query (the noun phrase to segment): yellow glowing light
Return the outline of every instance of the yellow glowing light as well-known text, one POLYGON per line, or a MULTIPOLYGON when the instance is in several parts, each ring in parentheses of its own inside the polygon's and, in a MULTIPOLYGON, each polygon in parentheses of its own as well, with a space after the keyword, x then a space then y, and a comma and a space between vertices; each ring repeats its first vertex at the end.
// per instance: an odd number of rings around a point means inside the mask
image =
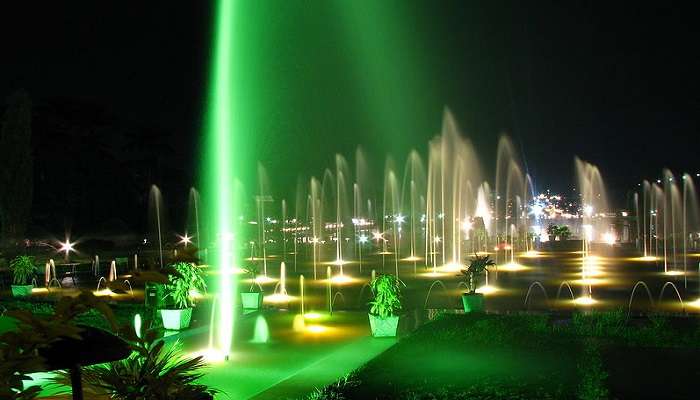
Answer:
POLYGON ((410 256, 403 259, 401 260, 404 261, 411 261, 409 262, 420 261, 421 259, 422 258, 415 256, 410 256))
POLYGON ((444 265, 440 267, 438 267, 439 270, 445 272, 459 272, 463 267, 462 265, 456 262, 451 262, 449 263, 444 265))
POLYGON ((485 295, 489 295, 498 292, 500 289, 494 286, 489 285, 485 285, 476 289, 476 293, 481 293, 485 295))
POLYGON ((682 271, 675 270, 665 271, 665 275, 672 276, 679 276, 684 275, 684 272, 682 271))
POLYGON ((331 282, 335 284, 348 284, 354 282, 356 279, 346 275, 336 275, 330 279, 331 282))
POLYGON ((499 270, 514 272, 526 270, 529 268, 523 265, 513 262, 506 264, 498 267, 499 270))
POLYGON ((520 255, 521 257, 532 258, 540 257, 541 256, 539 252, 535 250, 530 250, 520 255))
POLYGON ((104 289, 97 291, 93 291, 93 294, 96 296, 111 296, 116 294, 110 290, 110 289, 106 288, 108 289, 104 289))
POLYGON ((613 232, 607 232, 603 234, 603 241, 606 243, 610 245, 614 245, 616 241, 616 238, 613 232))
POLYGON ((593 305, 597 303, 597 301, 591 297, 587 296, 583 296, 573 300, 574 304, 579 305, 588 306, 593 305))
POLYGON ((462 228, 464 232, 468 232, 473 229, 473 224, 471 221, 467 220, 465 220, 462 224, 462 228))
POLYGON ((581 278, 583 279, 574 280, 573 283, 581 285, 593 286, 598 285, 604 284, 607 280, 596 278, 581 278))
POLYGON ((278 281, 277 280, 277 279, 269 277, 265 275, 260 275, 255 278, 255 283, 260 284, 260 285, 269 283, 278 281))
POLYGON ((687 303, 686 303, 689 307, 700 310, 700 298, 697 299, 691 302, 687 303))
POLYGON ((319 313, 311 312, 309 313, 305 313, 304 316, 305 319, 313 320, 317 320, 322 318, 322 315, 319 313))
POLYGON ((337 259, 330 263, 331 265, 340 266, 344 265, 349 263, 350 262, 341 259, 337 259))
POLYGON ((209 364, 215 364, 222 363, 228 360, 229 356, 223 352, 213 348, 207 348, 201 350, 192 352, 187 355, 190 357, 203 357, 204 361, 209 364))
POLYGON ((276 293, 268 296, 264 296, 263 301, 264 303, 281 304, 288 303, 296 300, 296 297, 292 296, 282 293, 276 293))
POLYGON ((447 276, 449 275, 448 273, 440 272, 434 272, 430 271, 432 272, 428 272, 420 274, 419 275, 424 277, 435 278, 447 276))
POLYGON ((324 326, 318 325, 310 325, 306 327, 306 331, 307 333, 318 334, 325 332, 327 330, 324 326))
POLYGON ((637 257, 629 258, 629 260, 634 261, 638 261, 647 262, 654 261, 658 260, 658 257, 652 256, 643 256, 641 257, 637 257))

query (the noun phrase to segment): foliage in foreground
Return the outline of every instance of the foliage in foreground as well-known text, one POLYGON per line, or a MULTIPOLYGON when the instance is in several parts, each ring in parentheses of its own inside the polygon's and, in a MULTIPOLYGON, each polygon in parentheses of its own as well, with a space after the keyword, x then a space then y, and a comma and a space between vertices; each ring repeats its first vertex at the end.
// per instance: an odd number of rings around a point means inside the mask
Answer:
POLYGON ((40 391, 40 387, 35 385, 24 388, 23 381, 31 381, 28 373, 45 370, 45 360, 38 354, 40 350, 63 338, 72 338, 79 339, 81 330, 74 322, 75 317, 92 309, 97 309, 117 330, 113 313, 106 304, 89 292, 85 292, 74 298, 64 297, 57 303, 53 314, 48 317, 37 316, 29 311, 23 310, 7 311, 6 316, 13 318, 19 322, 18 329, 6 332, 0 335, 0 399, 30 400, 36 397, 40 391))
MULTIPOLYGON (((156 340, 156 331, 148 330, 143 339, 133 336, 130 341, 134 354, 123 360, 83 368, 83 380, 86 392, 105 395, 117 400, 165 400, 169 399, 198 400, 212 399, 218 391, 195 382, 203 376, 203 368, 207 365, 201 356, 192 358, 184 357, 179 342, 169 345, 160 340, 156 340)), ((68 373, 64 373, 57 379, 57 383, 67 384, 71 381, 68 373)))

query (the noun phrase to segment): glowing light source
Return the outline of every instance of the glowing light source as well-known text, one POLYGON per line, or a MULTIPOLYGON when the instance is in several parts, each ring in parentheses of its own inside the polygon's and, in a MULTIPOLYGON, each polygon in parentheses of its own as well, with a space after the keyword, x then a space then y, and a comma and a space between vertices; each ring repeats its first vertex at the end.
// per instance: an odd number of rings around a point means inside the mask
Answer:
POLYGON ((318 325, 308 325, 310 326, 306 326, 306 332, 308 333, 315 334, 319 334, 324 332, 327 330, 324 326, 318 325))
POLYGON ((523 265, 513 262, 503 265, 499 266, 498 269, 499 270, 514 272, 526 270, 529 268, 523 265))
POLYGON ((489 285, 485 285, 476 289, 476 292, 481 294, 488 295, 493 294, 499 291, 497 287, 489 285))
POLYGON ((616 238, 613 232, 607 232, 603 234, 603 241, 606 243, 610 245, 614 245, 616 241, 616 238))
POLYGON ((586 306, 590 306, 595 304, 598 302, 589 296, 582 296, 573 300, 574 304, 579 305, 586 306))
POLYGON ((138 313, 134 315, 134 329, 137 337, 140 338, 141 338, 141 332, 142 322, 140 314, 139 315, 138 313))
POLYGON ((201 356, 208 364, 212 364, 223 363, 229 359, 229 354, 221 351, 217 349, 211 347, 206 349, 201 350, 190 353, 188 356, 193 358, 201 356))
POLYGON ((462 269, 462 265, 456 262, 450 262, 438 268, 442 271, 445 272, 458 272, 462 269))
POLYGON ((179 236, 180 240, 179 243, 184 245, 185 247, 192 242, 192 238, 186 234, 182 236, 179 236))
POLYGON ((319 313, 312 312, 304 314, 304 318, 306 319, 313 320, 317 320, 322 318, 322 315, 319 313))
POLYGON ((465 233, 467 233, 472 230, 473 226, 473 224, 471 221, 467 220, 464 220, 462 224, 462 228, 465 233))
POLYGON ((359 236, 359 242, 362 244, 364 244, 368 242, 368 238, 365 234, 359 236))
POLYGON ((700 298, 697 299, 691 302, 687 303, 686 303, 689 307, 700 310, 700 298))
POLYGON ((296 297, 288 295, 289 294, 283 293, 275 293, 273 294, 268 296, 264 296, 263 301, 264 303, 279 304, 285 304, 294 301, 296 301, 296 297))
POLYGON ((74 243, 71 243, 69 239, 65 239, 67 240, 64 242, 59 242, 60 244, 59 252, 64 252, 67 256, 70 252, 74 251, 74 243))
POLYGON ((667 271, 663 274, 670 276, 679 276, 684 275, 683 271, 675 270, 671 270, 667 271))
POLYGON ((383 235, 383 233, 378 231, 373 231, 372 234, 372 238, 377 241, 384 240, 383 235))
POLYGON ((254 282, 261 285, 271 283, 277 281, 277 279, 263 275, 259 275, 255 278, 254 282))

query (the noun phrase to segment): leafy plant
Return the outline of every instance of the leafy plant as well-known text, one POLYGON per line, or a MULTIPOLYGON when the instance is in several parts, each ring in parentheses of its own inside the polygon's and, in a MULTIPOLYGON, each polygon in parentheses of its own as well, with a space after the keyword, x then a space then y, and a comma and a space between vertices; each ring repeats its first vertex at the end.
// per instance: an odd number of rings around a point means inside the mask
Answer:
POLYGON ((249 265, 251 266, 246 267, 244 271, 251 276, 251 285, 249 289, 249 292, 254 292, 256 284, 255 280, 259 273, 259 269, 257 265, 253 264, 249 265))
POLYGON ((194 305, 194 300, 191 293, 192 290, 202 291, 206 290, 206 284, 204 280, 202 270, 192 263, 186 262, 178 262, 170 266, 171 270, 169 276, 169 282, 165 287, 167 295, 172 301, 174 306, 180 309, 188 308, 194 305))
MULTIPOLYGON (((85 390, 96 395, 108 395, 111 399, 126 400, 140 400, 144 399, 163 400, 170 399, 193 400, 210 400, 219 391, 195 382, 203 376, 203 369, 206 365, 202 356, 190 358, 183 355, 179 341, 169 345, 158 339, 157 329, 147 329, 140 339, 132 328, 127 336, 134 353, 126 359, 109 363, 96 365, 82 368, 82 373, 85 390)), ((70 381, 70 375, 65 371, 55 380, 59 383, 64 384, 70 381)))
POLYGON ((28 373, 45 370, 45 361, 39 354, 39 350, 48 346, 61 338, 71 338, 80 339, 81 328, 75 325, 74 318, 79 315, 93 309, 101 312, 115 330, 116 325, 113 313, 109 307, 100 299, 89 292, 85 292, 75 297, 66 296, 61 298, 57 303, 53 314, 49 316, 39 316, 27 310, 17 310, 9 311, 5 314, 18 322, 16 329, 7 331, 0 336, 0 399, 27 400, 35 398, 42 389, 35 385, 24 388, 23 381, 31 381, 28 373))
POLYGON ((495 262, 491 259, 489 255, 480 256, 477 254, 475 254, 470 263, 468 267, 461 270, 460 273, 468 279, 469 285, 470 293, 475 293, 476 289, 475 284, 475 278, 483 274, 490 267, 495 265, 495 262))
POLYGON ((375 315, 381 318, 386 318, 395 314, 395 312, 401 309, 400 288, 400 282, 398 278, 392 275, 381 274, 371 281, 370 285, 374 298, 369 304, 371 305, 370 314, 375 315))
POLYGON ((35 276, 36 268, 33 258, 25 255, 21 255, 14 258, 10 263, 10 268, 13 274, 13 284, 18 285, 26 285, 31 284, 32 280, 35 276))

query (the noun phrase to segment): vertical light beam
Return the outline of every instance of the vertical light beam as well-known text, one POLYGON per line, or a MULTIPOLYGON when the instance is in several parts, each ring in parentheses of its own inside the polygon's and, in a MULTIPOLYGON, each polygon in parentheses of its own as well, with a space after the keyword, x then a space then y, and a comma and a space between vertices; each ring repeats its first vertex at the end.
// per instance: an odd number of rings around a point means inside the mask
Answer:
POLYGON ((204 162, 206 166, 204 185, 207 193, 209 239, 216 243, 213 259, 218 270, 217 301, 216 312, 218 313, 217 326, 209 329, 215 329, 217 350, 227 357, 231 350, 234 325, 234 307, 236 287, 233 272, 237 257, 235 244, 236 236, 234 218, 238 204, 235 198, 233 162, 235 158, 233 142, 234 128, 233 120, 234 116, 232 67, 233 39, 233 0, 217 0, 213 38, 213 47, 207 109, 207 122, 205 136, 204 162))

